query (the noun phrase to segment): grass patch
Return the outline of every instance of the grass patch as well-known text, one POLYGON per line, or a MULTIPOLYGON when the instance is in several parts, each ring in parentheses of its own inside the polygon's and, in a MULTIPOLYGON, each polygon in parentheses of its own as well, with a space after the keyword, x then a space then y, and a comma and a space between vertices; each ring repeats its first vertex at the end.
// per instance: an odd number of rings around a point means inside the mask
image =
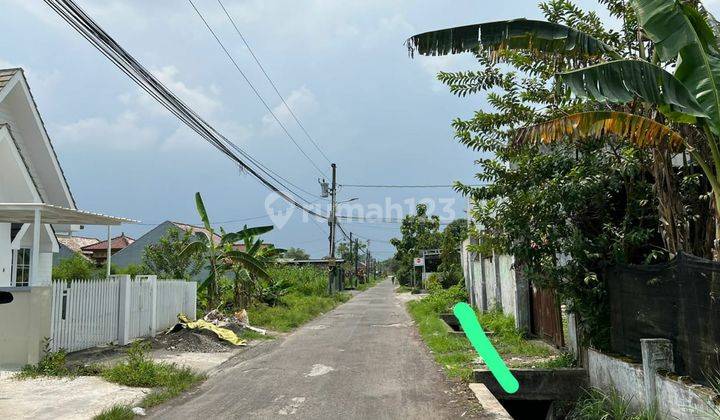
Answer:
MULTIPOLYGON (((126 386, 152 388, 151 392, 143 399, 139 406, 145 408, 155 406, 177 396, 191 387, 204 380, 205 376, 196 374, 190 369, 172 364, 155 362, 147 357, 147 343, 136 342, 128 349, 126 361, 102 371, 101 376, 107 381, 126 386)), ((103 412, 95 419, 118 419, 133 418, 128 416, 133 414, 128 406, 119 405, 103 412)))
POLYGON ((494 332, 490 339, 500 355, 504 357, 521 356, 538 356, 543 357, 551 355, 553 352, 546 346, 529 341, 524 338, 522 333, 516 329, 514 318, 504 314, 499 310, 495 310, 485 313, 477 313, 480 324, 485 330, 494 332))
POLYGON ((249 311, 249 317, 253 325, 269 329, 274 331, 287 332, 334 308, 338 305, 349 300, 350 295, 346 293, 338 293, 331 296, 307 296, 294 293, 282 297, 279 304, 273 307, 262 304, 258 304, 252 307, 249 311))
POLYGON ((350 299, 350 295, 346 293, 338 293, 331 295, 327 293, 327 272, 311 267, 275 267, 270 270, 270 275, 277 281, 281 281, 291 285, 287 288, 287 293, 280 297, 278 303, 273 306, 261 303, 254 304, 247 312, 252 325, 257 326, 275 331, 286 332, 291 330, 332 309, 338 305, 350 299))
POLYGON ((23 366, 21 371, 14 377, 18 379, 30 379, 40 377, 59 377, 72 376, 72 372, 68 368, 66 364, 67 360, 67 354, 65 350, 53 351, 50 350, 50 341, 46 339, 43 343, 43 356, 36 365, 27 365, 23 366))
POLYGON ((607 392, 594 388, 586 392, 586 395, 580 399, 573 410, 568 417, 570 419, 602 419, 625 420, 655 420, 659 418, 655 410, 645 410, 639 411, 633 410, 630 406, 632 400, 624 398, 615 390, 607 392))
MULTIPOLYGON (((466 295, 461 286, 457 285, 447 289, 434 289, 430 295, 421 300, 408 302, 408 310, 418 326, 420 334, 424 341, 432 351, 435 359, 444 369, 449 376, 469 381, 472 375, 473 362, 478 356, 470 343, 464 335, 451 334, 446 325, 439 315, 450 312, 455 303, 466 300, 466 295)), ((551 354, 551 350, 544 346, 525 340, 520 332, 516 330, 513 318, 505 315, 498 311, 494 311, 478 315, 480 323, 486 330, 495 332, 490 339, 503 358, 515 356, 547 356, 551 354)), ((562 363, 568 362, 563 358, 562 363)))
POLYGON ((356 289, 360 291, 364 291, 369 289, 370 288, 375 286, 379 281, 379 279, 375 277, 376 278, 371 278, 368 282, 359 284, 358 285, 356 289))
POLYGON ((410 287, 403 285, 399 285, 395 290, 396 293, 408 293, 412 291, 413 289, 410 287))
POLYGON ((132 410, 129 406, 117 405, 105 410, 100 414, 94 417, 94 420, 129 420, 134 418, 135 416, 132 410))
POLYGON ((245 330, 238 336, 240 339, 249 340, 247 341, 254 340, 270 340, 275 338, 268 334, 264 335, 259 333, 251 330, 245 330))

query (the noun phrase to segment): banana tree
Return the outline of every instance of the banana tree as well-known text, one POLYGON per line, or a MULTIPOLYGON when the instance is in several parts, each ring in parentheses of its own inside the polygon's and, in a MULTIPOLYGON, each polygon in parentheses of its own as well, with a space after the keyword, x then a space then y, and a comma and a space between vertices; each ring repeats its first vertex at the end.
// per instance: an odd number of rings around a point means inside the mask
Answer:
POLYGON ((686 149, 701 168, 711 187, 715 203, 716 235, 715 246, 717 259, 720 246, 718 223, 720 219, 720 152, 717 145, 720 132, 720 50, 717 33, 708 22, 715 22, 709 13, 690 4, 674 0, 630 0, 643 37, 650 41, 647 51, 652 53, 647 61, 644 52, 646 43, 642 41, 640 59, 623 59, 621 54, 591 35, 566 26, 548 22, 521 19, 472 25, 424 33, 411 37, 407 43, 410 51, 428 55, 468 52, 496 54, 505 49, 518 49, 537 54, 552 54, 573 64, 593 64, 586 67, 558 74, 558 81, 578 97, 590 100, 606 109, 572 114, 518 130, 517 141, 549 143, 564 140, 579 140, 584 138, 614 136, 625 139, 640 147, 651 147, 657 151, 686 149), (618 109, 619 104, 630 104, 618 109))
POLYGON ((256 237, 272 230, 273 226, 250 227, 245 226, 241 231, 233 233, 223 234, 221 242, 224 246, 227 257, 223 263, 223 270, 233 273, 233 297, 235 309, 245 308, 249 306, 253 292, 257 287, 258 279, 272 280, 269 274, 264 270, 285 250, 276 248, 272 245, 263 246, 263 240, 256 237), (242 240, 244 247, 242 251, 236 249, 235 245, 242 240))
POLYGON ((209 220, 201 195, 198 191, 195 195, 196 206, 206 232, 196 232, 194 241, 188 244, 181 253, 183 257, 201 253, 207 261, 208 276, 201 282, 200 289, 207 288, 208 308, 214 308, 218 305, 219 289, 218 281, 227 270, 229 263, 241 266, 247 271, 259 276, 268 277, 264 263, 253 256, 243 251, 233 249, 231 245, 249 231, 258 234, 272 230, 273 226, 268 226, 253 228, 247 228, 240 232, 226 233, 221 230, 222 235, 218 235, 209 220))

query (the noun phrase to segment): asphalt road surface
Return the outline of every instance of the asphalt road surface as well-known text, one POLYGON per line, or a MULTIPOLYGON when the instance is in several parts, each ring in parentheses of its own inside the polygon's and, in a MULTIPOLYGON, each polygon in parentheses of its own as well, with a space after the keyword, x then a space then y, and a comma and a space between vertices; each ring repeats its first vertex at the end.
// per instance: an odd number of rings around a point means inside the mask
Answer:
POLYGON ((392 284, 386 280, 287 336, 249 349, 230 361, 221 372, 211 377, 196 390, 149 413, 150 417, 168 419, 271 418, 330 419, 450 419, 474 417, 472 413, 479 409, 460 390, 465 388, 448 381, 433 360, 401 302, 394 293, 392 284))

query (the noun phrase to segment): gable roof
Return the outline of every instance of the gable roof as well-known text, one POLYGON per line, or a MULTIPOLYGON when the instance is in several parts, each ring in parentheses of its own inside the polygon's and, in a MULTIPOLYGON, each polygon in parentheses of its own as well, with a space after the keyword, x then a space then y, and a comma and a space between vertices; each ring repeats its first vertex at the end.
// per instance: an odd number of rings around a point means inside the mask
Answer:
POLYGON ((15 132, 24 134, 21 139, 16 135, 13 139, 42 197, 43 202, 70 208, 76 208, 76 204, 71 192, 64 173, 59 163, 58 158, 48 134, 25 76, 24 71, 20 68, 0 69, 0 105, 6 105, 11 112, 11 121, 8 128, 13 128, 15 132))
MULTIPOLYGON (((111 249, 124 249, 135 241, 134 239, 126 236, 123 233, 119 236, 111 239, 111 244, 110 242, 111 249)), ((82 247, 82 251, 86 251, 107 250, 108 246, 108 241, 104 240, 93 244, 82 247)))
POLYGON ((10 69, 0 69, 0 89, 2 89, 10 80, 17 72, 21 71, 21 69, 17 68, 12 68, 10 69))
POLYGON ((76 236, 57 236, 57 240, 63 245, 73 251, 78 253, 82 253, 82 248, 98 243, 100 240, 96 238, 76 236))
MULTIPOLYGON (((182 223, 178 222, 170 221, 173 225, 180 229, 184 231, 189 231, 193 234, 198 233, 202 233, 209 237, 210 237, 210 232, 203 227, 192 225, 182 223)), ((221 241, 221 236, 216 233, 212 237, 214 244, 219 244, 221 241)))

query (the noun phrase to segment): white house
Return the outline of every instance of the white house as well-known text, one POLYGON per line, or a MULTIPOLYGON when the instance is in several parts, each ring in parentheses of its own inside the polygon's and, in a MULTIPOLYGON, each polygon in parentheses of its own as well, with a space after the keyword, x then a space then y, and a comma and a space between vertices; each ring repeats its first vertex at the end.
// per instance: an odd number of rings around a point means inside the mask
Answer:
POLYGON ((104 216, 77 210, 75 202, 32 95, 22 69, 0 69, 0 287, 24 287, 48 285, 51 280, 53 253, 58 252, 59 246, 56 235, 70 235, 83 224, 117 225, 131 220, 104 216))

